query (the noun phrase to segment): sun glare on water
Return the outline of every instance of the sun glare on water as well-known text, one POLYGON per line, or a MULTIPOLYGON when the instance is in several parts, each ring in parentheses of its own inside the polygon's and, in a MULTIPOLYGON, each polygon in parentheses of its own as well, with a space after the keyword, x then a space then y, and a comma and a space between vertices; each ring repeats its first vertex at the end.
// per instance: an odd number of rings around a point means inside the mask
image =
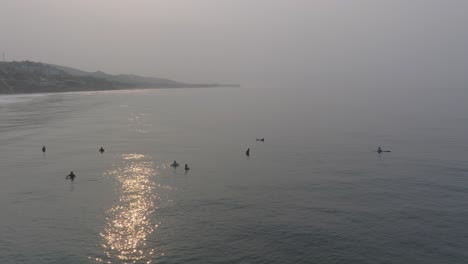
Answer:
POLYGON ((157 208, 161 198, 157 190, 160 187, 167 189, 167 186, 162 186, 155 182, 158 171, 158 167, 147 156, 140 154, 126 154, 122 156, 122 165, 106 173, 107 176, 114 177, 117 183, 118 200, 115 203, 106 213, 106 223, 101 233, 102 241, 101 245, 104 250, 105 257, 94 259, 99 262, 110 263, 151 263, 156 249, 147 244, 148 237, 158 228, 159 223, 155 223, 154 217, 151 216, 157 208))

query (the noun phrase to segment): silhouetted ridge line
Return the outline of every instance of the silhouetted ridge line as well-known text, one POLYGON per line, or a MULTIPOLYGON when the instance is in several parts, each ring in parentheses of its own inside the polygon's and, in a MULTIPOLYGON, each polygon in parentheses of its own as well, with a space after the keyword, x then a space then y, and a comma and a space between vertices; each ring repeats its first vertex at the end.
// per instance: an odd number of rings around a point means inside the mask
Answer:
POLYGON ((129 74, 124 74, 114 75, 99 71, 95 72, 87 72, 69 67, 38 62, 26 61, 0 62, 0 94, 31 93, 60 92, 83 91, 116 90, 124 89, 159 88, 192 88, 211 87, 230 86, 232 85, 208 84, 194 84, 175 81, 163 78, 147 77, 129 74))

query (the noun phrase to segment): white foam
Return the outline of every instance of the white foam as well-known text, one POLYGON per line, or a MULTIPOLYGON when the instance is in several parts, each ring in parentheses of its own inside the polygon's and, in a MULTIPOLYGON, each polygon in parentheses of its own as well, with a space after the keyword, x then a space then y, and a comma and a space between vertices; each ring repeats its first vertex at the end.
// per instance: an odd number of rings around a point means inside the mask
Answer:
POLYGON ((31 101, 39 97, 49 96, 48 95, 50 94, 22 94, 20 95, 0 95, 0 104, 16 103, 21 102, 26 102, 31 101))

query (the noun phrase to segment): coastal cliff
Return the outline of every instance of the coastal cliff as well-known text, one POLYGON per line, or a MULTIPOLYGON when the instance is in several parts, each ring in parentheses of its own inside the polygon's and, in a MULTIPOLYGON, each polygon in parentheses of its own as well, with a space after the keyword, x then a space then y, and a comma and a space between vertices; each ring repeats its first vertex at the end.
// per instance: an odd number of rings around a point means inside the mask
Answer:
POLYGON ((100 71, 94 72, 88 72, 68 67, 38 62, 24 61, 18 62, 14 61, 12 62, 0 62, 0 94, 33 93, 56 92, 84 91, 105 90, 133 89, 146 88, 179 88, 202 87, 216 87, 221 85, 213 84, 196 84, 184 83, 162 78, 144 77, 136 75, 125 74, 115 75, 105 73, 100 71))

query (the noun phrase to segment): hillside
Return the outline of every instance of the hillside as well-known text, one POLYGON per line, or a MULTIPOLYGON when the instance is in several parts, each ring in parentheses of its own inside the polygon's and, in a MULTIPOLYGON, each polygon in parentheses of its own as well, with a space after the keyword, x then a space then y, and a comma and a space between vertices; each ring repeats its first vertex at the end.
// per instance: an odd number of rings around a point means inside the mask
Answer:
POLYGON ((213 84, 189 84, 161 78, 145 77, 127 74, 113 75, 99 71, 95 72, 88 72, 64 66, 27 61, 20 62, 0 62, 0 94, 31 93, 58 92, 83 91, 100 90, 134 89, 143 88, 177 88, 200 87, 214 87, 219 85, 213 84))

